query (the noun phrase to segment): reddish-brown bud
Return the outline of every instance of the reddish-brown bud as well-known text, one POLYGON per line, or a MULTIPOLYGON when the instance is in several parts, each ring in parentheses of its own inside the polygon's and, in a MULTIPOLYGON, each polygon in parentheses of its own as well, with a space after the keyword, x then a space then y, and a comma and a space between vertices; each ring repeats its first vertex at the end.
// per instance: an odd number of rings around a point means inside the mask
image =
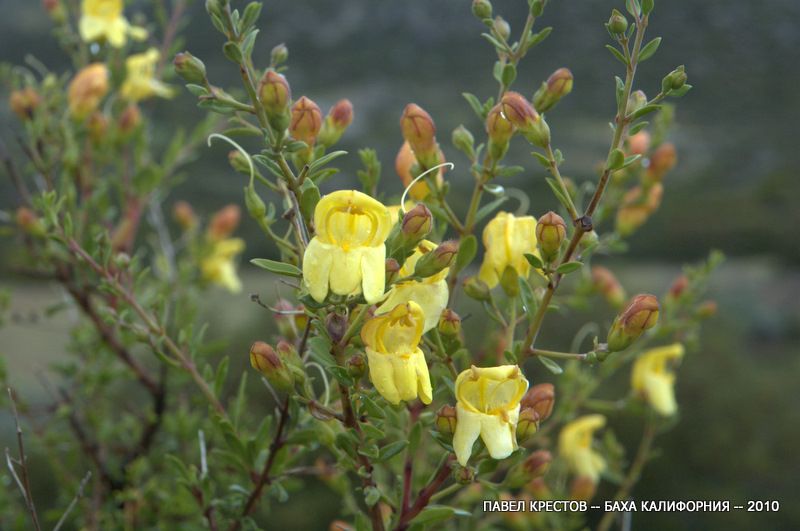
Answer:
POLYGON ((689 278, 685 275, 681 275, 677 277, 669 289, 668 296, 674 299, 679 298, 685 291, 689 286, 689 278))
MULTIPOLYGON (((412 173, 412 169, 417 163, 417 159, 409 143, 407 141, 402 144, 395 160, 395 169, 404 187, 408 187, 415 177, 412 173)), ((409 195, 416 200, 424 200, 430 193, 430 188, 426 177, 415 183, 409 190, 409 195)), ((436 174, 435 180, 437 185, 441 185, 443 181, 444 168, 440 168, 436 174)), ((444 162, 444 155, 439 148, 436 164, 444 162)))
POLYGON ((402 219, 401 228, 404 243, 410 248, 428 235, 432 228, 432 215, 429 209, 423 203, 419 203, 406 213, 402 219))
POLYGON ((708 300, 703 302, 697 307, 696 314, 700 319, 706 319, 712 317, 717 313, 718 309, 718 304, 712 300, 708 300))
POLYGON ((457 422, 457 415, 456 408, 450 405, 444 405, 437 411, 436 415, 435 424, 439 432, 448 435, 453 434, 455 430, 457 422))
POLYGON ((410 146, 419 162, 427 168, 436 165, 439 151, 435 136, 436 128, 432 118, 425 110, 415 104, 411 103, 406 106, 400 120, 400 124, 402 135, 405 140, 410 146))
POLYGON ((118 129, 121 135, 126 136, 135 131, 141 124, 142 119, 139 107, 135 104, 129 104, 121 114, 118 121, 118 129))
POLYGON ((617 308, 622 306, 627 298, 624 289, 614 274, 608 269, 602 266, 592 266, 592 280, 594 288, 605 298, 610 305, 617 308))
POLYGON ((274 115, 282 113, 287 109, 291 98, 291 91, 289 83, 284 76, 272 70, 268 70, 262 77, 259 84, 258 95, 261 102, 268 113, 274 115))
POLYGON ((442 243, 419 259, 415 267, 414 274, 423 277, 429 277, 449 267, 455 258, 459 247, 458 242, 454 240, 449 240, 442 243))
POLYGON ((291 107, 291 121, 289 127, 290 134, 297 140, 304 141, 308 146, 313 146, 320 131, 322 121, 322 117, 320 109, 317 104, 305 96, 303 96, 291 107))
POLYGON ((488 135, 491 141, 498 143, 508 142, 514 131, 514 127, 512 123, 503 112, 501 104, 496 104, 490 111, 487 116, 486 129, 488 135))
POLYGON ((533 386, 528 390, 521 400, 520 404, 522 409, 530 408, 536 411, 540 421, 546 420, 551 414, 554 406, 555 398, 555 393, 554 386, 549 383, 541 383, 533 386))
POLYGON ((174 204, 172 214, 175 221, 184 231, 194 228, 197 224, 197 218, 190 204, 184 200, 180 200, 174 204))
POLYGON ((535 124, 541 118, 537 112, 524 96, 516 92, 508 91, 503 96, 501 100, 501 109, 506 118, 516 127, 521 130, 526 130, 535 124))
POLYGON ((207 234, 210 239, 215 241, 223 239, 231 235, 235 230, 240 222, 241 212, 238 205, 232 204, 224 207, 214 214, 209 223, 207 234))
POLYGON ((663 178, 677 163, 677 155, 675 147, 672 143, 667 142, 660 145, 654 152, 650 158, 649 165, 647 169, 647 180, 651 182, 660 182, 663 178))
POLYGON ((650 146, 651 137, 650 133, 645 130, 642 130, 633 135, 628 138, 628 155, 642 155, 646 154, 650 146))
POLYGON ((634 296, 622 312, 616 317, 609 332, 607 341, 609 353, 623 350, 629 346, 646 330, 656 325, 659 317, 660 306, 656 296, 648 294, 642 294, 634 296))
POLYGON ((45 233, 44 227, 35 212, 29 208, 25 207, 19 207, 16 212, 15 219, 18 226, 26 233, 33 236, 43 236, 45 233))
POLYGON ((318 140, 321 145, 330 146, 337 142, 352 122, 353 118, 353 107, 351 102, 345 98, 337 102, 330 110, 323 123, 318 140))
POLYGON ((348 325, 348 321, 347 317, 338 313, 332 312, 326 316, 325 321, 326 329, 331 339, 335 343, 339 343, 345 335, 348 325))
POLYGON ((570 488, 570 499, 578 501, 588 501, 592 499, 596 492, 597 486, 593 478, 586 476, 578 476, 573 479, 570 488))
POLYGON ((544 113, 557 104, 561 99, 572 91, 574 80, 573 75, 569 69, 562 67, 552 73, 536 92, 533 99, 534 106, 538 112, 544 113))
POLYGON ((663 194, 663 186, 659 181, 647 188, 645 196, 645 190, 639 186, 633 188, 627 192, 623 198, 621 206, 617 213, 616 222, 616 229, 619 234, 623 236, 628 236, 645 223, 650 216, 659 208, 663 194))
POLYGON ((41 99, 38 93, 31 87, 25 87, 23 89, 12 91, 9 98, 9 105, 13 112, 22 120, 28 120, 32 118, 35 110, 39 106, 41 99))
POLYGON ((522 465, 528 476, 531 480, 545 475, 553 458, 552 454, 546 450, 539 450, 534 452, 527 458, 523 461, 522 465))
POLYGON ((286 391, 290 389, 294 386, 294 379, 290 370, 282 360, 280 355, 267 343, 261 341, 257 341, 251 346, 249 354, 251 366, 262 374, 270 384, 280 391, 286 391))
POLYGON ((75 119, 83 119, 95 110, 109 90, 109 71, 104 63, 92 63, 80 70, 69 84, 68 91, 68 98, 70 113, 75 119))
POLYGON ((395 280, 401 268, 400 264, 396 259, 392 258, 388 258, 385 262, 386 279, 386 283, 389 284, 395 280))
POLYGON ((457 313, 447 307, 442 313, 438 325, 438 330, 443 336, 457 337, 461 331, 461 318, 457 313))
POLYGON ((523 442, 533 436, 538 430, 540 419, 538 414, 533 408, 524 408, 520 410, 516 431, 516 437, 518 442, 523 442))

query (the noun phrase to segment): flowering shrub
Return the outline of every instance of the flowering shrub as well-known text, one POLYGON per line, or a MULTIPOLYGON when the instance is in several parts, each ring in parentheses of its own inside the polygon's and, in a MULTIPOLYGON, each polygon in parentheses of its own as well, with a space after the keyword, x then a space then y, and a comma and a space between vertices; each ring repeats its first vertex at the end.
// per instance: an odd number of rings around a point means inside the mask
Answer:
MULTIPOLYGON (((22 437, 7 466, 21 493, 3 499, 2 528, 67 522, 93 529, 168 527, 236 530, 268 527, 270 510, 301 489, 305 475, 317 475, 342 501, 337 529, 413 529, 503 524, 518 529, 579 527, 587 515, 568 513, 509 515, 482 513, 479 499, 592 499, 602 483, 614 484, 613 499, 627 499, 651 454, 654 438, 677 421, 674 363, 696 347, 700 320, 713 313, 713 303, 699 301, 705 281, 720 257, 686 271, 663 298, 641 293, 629 299, 615 273, 596 263, 625 249, 625 241, 659 209, 665 177, 676 164, 675 147, 667 140, 673 111, 667 100, 685 95, 691 89, 682 66, 667 74, 652 98, 634 87, 636 71, 657 49, 662 39, 645 40, 654 0, 630 0, 606 22, 612 55, 621 62, 609 151, 596 176, 579 183, 560 174, 564 155, 555 147, 557 107, 576 82, 568 68, 559 68, 538 87, 512 87, 527 55, 552 29, 534 30, 548 2, 532 0, 518 37, 487 0, 474 0, 471 9, 498 58, 492 70, 499 93, 484 99, 464 93, 476 119, 452 132, 453 152, 441 146, 432 115, 410 102, 400 116, 396 172, 406 191, 398 198, 380 192, 381 165, 372 149, 361 150, 360 189, 341 189, 333 163, 346 152, 333 150, 353 120, 355 106, 343 99, 325 114, 308 95, 295 96, 284 72, 289 51, 277 44, 267 66, 254 62, 260 2, 238 8, 227 0, 207 0, 205 6, 227 58, 238 66, 241 79, 214 81, 201 59, 177 49, 184 3, 178 0, 169 12, 158 2, 154 22, 129 23, 122 0, 84 0, 80 5, 54 0, 44 3, 76 68, 63 77, 38 69, 7 70, 11 104, 25 134, 20 153, 3 158, 17 194, 8 220, 21 252, 17 260, 23 273, 57 282, 83 317, 73 330, 70 360, 56 364, 59 382, 47 384, 54 406, 43 413, 12 391, 11 404, 42 444, 58 443, 69 458, 51 457, 59 489, 50 511, 38 514, 22 437), (204 291, 215 286, 241 292, 236 260, 246 243, 233 235, 240 221, 240 207, 228 205, 204 222, 185 201, 174 203, 172 225, 166 224, 160 206, 192 152, 205 141, 228 142, 232 168, 245 176, 243 206, 279 256, 251 261, 291 287, 294 299, 262 303, 274 316, 280 336, 254 342, 248 356, 254 372, 231 375, 228 361, 207 348, 197 314, 204 291), (208 117, 193 132, 171 131, 174 140, 164 148, 151 141, 151 100, 178 97, 166 57, 208 117), (550 350, 538 340, 551 310, 595 309, 607 303, 619 312, 604 334, 598 325, 575 326, 571 351, 550 350), (523 171, 547 180, 553 193, 552 211, 535 216, 509 208, 504 180, 523 171), (630 454, 616 439, 608 420, 634 417, 644 427, 640 447, 630 454), (467 344, 462 325, 462 307, 488 316, 487 345, 467 344), (631 394, 609 401, 594 397, 610 377, 630 370, 631 394), (475 181, 470 202, 462 207, 447 196, 455 179, 475 181), (534 150, 530 169, 503 162, 513 144, 534 150), (262 392, 265 385, 277 410, 263 419, 247 406, 262 392), (238 136, 261 142, 256 152, 242 148, 238 136)), ((597 523, 600 530, 614 525, 611 511, 597 523)))

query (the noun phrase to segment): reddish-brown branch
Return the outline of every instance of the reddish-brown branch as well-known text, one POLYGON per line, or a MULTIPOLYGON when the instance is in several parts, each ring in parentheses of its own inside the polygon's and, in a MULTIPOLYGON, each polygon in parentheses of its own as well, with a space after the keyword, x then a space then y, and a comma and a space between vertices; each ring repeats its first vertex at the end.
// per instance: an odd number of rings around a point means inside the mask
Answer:
POLYGON ((429 484, 420 491, 413 505, 407 511, 403 511, 395 531, 404 531, 409 527, 410 523, 430 502, 432 497, 440 488, 450 475, 451 471, 451 466, 454 456, 450 455, 443 463, 434 477, 429 484))

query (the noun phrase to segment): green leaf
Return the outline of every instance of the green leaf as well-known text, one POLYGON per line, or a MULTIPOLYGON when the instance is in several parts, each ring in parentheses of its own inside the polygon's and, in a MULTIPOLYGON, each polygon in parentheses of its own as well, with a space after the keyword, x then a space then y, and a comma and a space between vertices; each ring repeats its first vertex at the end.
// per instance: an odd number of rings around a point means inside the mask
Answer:
POLYGON ((623 163, 622 168, 624 168, 637 161, 642 158, 642 155, 638 154, 626 157, 623 163))
POLYGON ((229 363, 229 357, 225 356, 219 364, 215 376, 214 387, 214 391, 216 396, 220 396, 228 373, 229 363))
POLYGON ((611 170, 617 170, 621 168, 624 162, 625 156, 623 151, 619 149, 614 149, 608 156, 606 164, 606 169, 611 170))
POLYGON ((475 218, 475 222, 478 223, 490 214, 501 205, 509 199, 507 195, 503 195, 486 204, 477 211, 475 218))
POLYGON ((186 84, 185 86, 190 93, 197 97, 204 96, 208 94, 208 90, 204 87, 200 85, 194 84, 186 84))
POLYGON ((482 121, 485 117, 482 105, 476 96, 470 93, 465 92, 461 94, 465 98, 469 105, 475 113, 482 121))
POLYGON ((642 13, 645 15, 649 15, 652 11, 654 7, 654 0, 642 0, 641 5, 642 13))
POLYGON ((526 51, 535 46, 539 44, 543 41, 549 36, 552 31, 553 27, 545 27, 540 31, 530 37, 527 41, 525 45, 525 49, 526 51))
POLYGON ((429 505, 420 512, 418 516, 411 521, 418 526, 424 524, 428 525, 433 523, 442 522, 451 518, 454 516, 471 516, 471 513, 462 510, 458 510, 452 507, 440 505, 429 505))
POLYGON ((255 24, 259 17, 262 7, 262 3, 254 1, 249 3, 244 10, 239 27, 240 34, 246 32, 251 26, 255 24))
POLYGON ((365 411, 372 417, 381 419, 386 417, 383 409, 373 400, 368 396, 364 394, 360 397, 365 411))
POLYGON ((584 265, 578 261, 570 261, 559 265, 556 269, 556 273, 563 275, 565 275, 578 270, 584 265))
POLYGON ((685 95, 692 87, 692 85, 688 84, 684 84, 681 88, 669 91, 669 96, 674 97, 681 97, 685 95))
POLYGON ((635 120, 636 119, 653 112, 659 110, 663 106, 656 104, 648 104, 639 109, 631 114, 631 119, 635 120))
POLYGON ((529 253, 525 253, 524 256, 531 266, 537 269, 543 269, 544 267, 543 263, 539 257, 533 254, 529 253))
POLYGON ((640 63, 645 61, 654 55, 658 48, 662 40, 662 37, 656 37, 641 48, 638 58, 638 60, 640 63))
POLYGON ((302 215, 304 219, 308 220, 312 219, 316 206, 320 199, 320 192, 319 190, 312 180, 306 180, 303 184, 304 191, 302 191, 299 204, 302 215))
POLYGON ((638 0, 626 0, 626 9, 629 13, 635 17, 638 17, 640 10, 640 5, 638 0))
POLYGON ((471 234, 461 240, 453 268, 455 273, 458 273, 470 264, 476 255, 478 246, 476 237, 471 234))
POLYGON ((389 444, 380 449, 380 453, 378 458, 378 462, 384 462, 399 454, 408 446, 409 442, 404 440, 400 440, 389 444))
POLYGON ((348 151, 339 150, 327 154, 319 158, 312 162, 309 166, 309 171, 312 171, 325 165, 337 158, 348 154, 348 151))
POLYGON ((513 83, 517 75, 516 68, 513 64, 509 63, 503 67, 502 76, 501 75, 503 86, 508 87, 513 83))
POLYGON ((296 277, 298 278, 302 277, 302 271, 294 265, 267 259, 257 259, 259 258, 250 260, 250 263, 259 267, 280 275, 296 277))
POLYGON ((370 507, 374 506, 381 498, 381 493, 375 486, 369 486, 364 489, 364 495, 366 504, 370 507))
POLYGON ((615 76, 616 92, 616 100, 618 108, 622 108, 622 102, 624 97, 625 91, 625 85, 623 81, 619 76, 615 76))
POLYGON ((243 58, 241 49, 239 47, 236 43, 230 41, 223 44, 223 51, 225 56, 233 62, 238 64, 242 62, 243 58))
POLYGON ((544 155, 537 152, 532 152, 532 154, 544 168, 549 169, 550 167, 550 159, 544 155))
POLYGON ((611 45, 606 44, 605 46, 612 54, 615 58, 619 60, 622 64, 627 66, 628 65, 628 61, 627 60, 621 52, 615 47, 611 45))
POLYGON ((307 341, 307 346, 312 358, 326 368, 336 365, 336 361, 330 352, 331 344, 327 338, 323 336, 314 336, 307 341))
POLYGON ((531 316, 538 306, 533 292, 526 278, 519 276, 518 281, 520 289, 520 294, 523 306, 523 311, 531 316))
MULTIPOLYGON (((498 51, 503 52, 509 52, 508 46, 490 34, 486 33, 482 33, 481 36, 491 43, 498 51)), ((500 79, 497 80, 500 81, 500 79)))
POLYGON ((642 121, 630 127, 628 134, 631 136, 634 135, 640 131, 650 123, 646 121, 642 121))
POLYGON ((543 365, 552 373, 557 375, 563 373, 563 370, 560 365, 551 359, 545 356, 540 355, 536 356, 543 365))
POLYGON ((523 172, 525 168, 521 166, 503 166, 496 172, 496 176, 501 177, 513 177, 513 176, 523 172))
POLYGON ((562 191, 557 181, 551 177, 547 177, 546 181, 550 187, 554 194, 561 204, 565 209, 569 210, 570 206, 569 201, 562 191))

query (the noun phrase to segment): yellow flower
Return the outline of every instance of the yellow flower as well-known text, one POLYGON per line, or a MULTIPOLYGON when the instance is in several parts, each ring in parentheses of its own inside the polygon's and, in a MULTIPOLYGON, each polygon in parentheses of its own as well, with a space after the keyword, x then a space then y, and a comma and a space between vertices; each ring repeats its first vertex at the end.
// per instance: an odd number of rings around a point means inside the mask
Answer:
POLYGON ((684 354, 684 346, 678 343, 649 350, 636 359, 633 367, 631 384, 634 392, 647 400, 656 412, 665 416, 673 415, 677 409, 674 391, 675 374, 668 369, 670 363, 681 358, 684 354))
POLYGON ((606 419, 603 415, 593 414, 580 417, 564 426, 559 436, 559 453, 566 461, 570 469, 579 477, 586 477, 596 484, 600 475, 606 469, 606 463, 602 456, 592 450, 592 437, 594 432, 605 425, 606 419))
POLYGON ((155 48, 151 48, 146 52, 129 56, 126 60, 126 78, 121 88, 122 97, 131 101, 139 101, 154 96, 170 98, 175 94, 173 88, 154 78, 156 66, 160 56, 159 51, 155 48))
POLYGON ((418 396, 423 403, 428 404, 432 401, 432 391, 428 369, 423 352, 418 346, 422 336, 424 315, 419 305, 413 301, 395 306, 388 314, 371 318, 362 328, 361 337, 365 344, 369 367, 370 378, 378 391, 386 400, 393 404, 414 399, 418 396))
POLYGON ((479 368, 474 366, 460 373, 455 384, 457 423, 453 440, 453 447, 459 463, 465 467, 471 455, 474 442, 480 436, 493 459, 505 459, 517 448, 516 429, 520 408, 520 401, 528 387, 528 382, 516 364, 495 367, 479 368))
POLYGON ((81 8, 81 17, 79 23, 79 31, 82 38, 85 42, 92 42, 105 39, 111 45, 118 48, 124 46, 129 35, 136 40, 144 40, 147 36, 147 32, 142 28, 131 26, 123 14, 123 0, 83 0, 81 8))
POLYGON ((241 282, 236 273, 235 261, 235 257, 244 250, 245 244, 243 240, 238 238, 228 238, 214 242, 211 253, 201 261, 201 269, 202 277, 206 280, 224 287, 230 291, 235 293, 241 290, 241 282))
POLYGON ((316 234, 306 249, 303 262, 303 272, 304 282, 311 296, 320 303, 324 301, 329 291, 339 295, 357 295, 363 292, 365 300, 371 305, 377 302, 384 296, 385 280, 385 241, 394 223, 387 208, 380 202, 363 193, 353 190, 340 190, 327 195, 320 200, 315 208, 314 219, 316 234))
POLYGON ((499 212, 486 226, 483 233, 483 241, 485 249, 484 260, 477 276, 491 288, 497 285, 505 270, 509 265, 521 277, 528 278, 531 267, 523 254, 528 253, 539 256, 535 232, 537 220, 531 216, 516 217, 512 214, 505 212, 499 212))
POLYGON ((109 90, 109 71, 104 63, 92 63, 83 68, 75 75, 68 88, 68 98, 70 114, 77 119, 82 119, 95 111, 109 90))
MULTIPOLYGON (((382 314, 388 312, 397 305, 412 301, 418 304, 424 313, 424 328, 423 333, 437 326, 441 314, 448 302, 449 292, 446 278, 450 268, 446 268, 440 272, 419 281, 404 281, 394 284, 388 293, 385 300, 376 310, 376 314, 382 314)), ((424 239, 417 247, 412 255, 407 258, 399 272, 400 278, 412 275, 417 262, 423 255, 435 249, 438 245, 424 239)))

